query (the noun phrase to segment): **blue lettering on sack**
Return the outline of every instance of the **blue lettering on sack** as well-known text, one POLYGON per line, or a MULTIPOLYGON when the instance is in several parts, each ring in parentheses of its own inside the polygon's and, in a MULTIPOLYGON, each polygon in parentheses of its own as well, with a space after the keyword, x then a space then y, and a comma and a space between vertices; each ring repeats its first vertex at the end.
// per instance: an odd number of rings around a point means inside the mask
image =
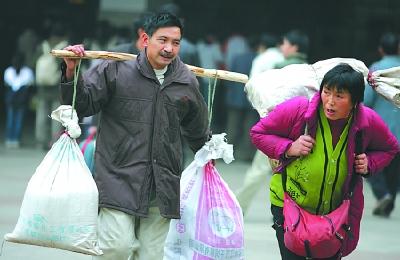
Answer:
POLYGON ((180 215, 182 216, 184 212, 184 209, 186 204, 184 203, 187 199, 196 181, 196 179, 197 171, 196 173, 193 177, 189 182, 186 188, 183 192, 181 196, 180 202, 181 200, 180 215))
POLYGON ((194 251, 204 256, 206 256, 215 259, 235 259, 243 257, 243 250, 240 248, 218 248, 212 247, 199 241, 191 239, 189 239, 189 248, 190 248, 194 251))
POLYGON ((89 234, 95 232, 95 226, 91 225, 67 224, 54 225, 50 225, 45 217, 39 214, 33 214, 32 218, 21 218, 24 228, 24 233, 29 237, 34 239, 52 242, 60 242, 67 241, 71 237, 76 237, 82 235, 89 234))

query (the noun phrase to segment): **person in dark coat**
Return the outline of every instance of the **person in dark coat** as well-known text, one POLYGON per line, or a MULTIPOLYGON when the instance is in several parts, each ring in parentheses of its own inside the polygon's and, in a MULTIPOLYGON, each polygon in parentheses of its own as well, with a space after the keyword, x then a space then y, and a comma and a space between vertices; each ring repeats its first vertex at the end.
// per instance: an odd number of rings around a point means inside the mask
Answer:
MULTIPOLYGON (((183 169, 182 154, 182 135, 186 140, 194 153, 205 144, 209 136, 207 106, 199 91, 199 83, 194 75, 178 57, 183 30, 182 22, 174 15, 167 13, 158 13, 146 20, 144 40, 145 48, 135 60, 121 62, 115 61, 105 61, 85 73, 78 81, 76 101, 76 108, 79 116, 87 116, 100 112, 100 120, 95 155, 95 178, 99 191, 99 246, 105 254, 94 259, 162 259, 164 243, 169 227, 169 218, 180 218, 180 177, 183 169)), ((66 58, 63 73, 63 81, 61 85, 62 103, 71 104, 73 88, 74 71, 78 60, 66 58)), ((75 45, 64 48, 80 56, 85 54, 83 45, 75 45)))

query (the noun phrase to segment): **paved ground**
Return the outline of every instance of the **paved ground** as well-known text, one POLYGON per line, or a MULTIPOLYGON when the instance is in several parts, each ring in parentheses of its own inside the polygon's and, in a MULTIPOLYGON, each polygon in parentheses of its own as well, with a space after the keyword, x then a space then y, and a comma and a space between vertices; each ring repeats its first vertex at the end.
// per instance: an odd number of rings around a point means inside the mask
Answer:
MULTIPOLYGON (((35 169, 45 155, 43 151, 32 148, 28 148, 16 150, 6 150, 0 143, 0 238, 2 239, 5 234, 12 231, 16 223, 19 214, 19 210, 26 186, 35 169)), ((362 225, 362 231, 359 245, 357 249, 351 256, 346 258, 352 260, 374 260, 378 259, 393 260, 400 260, 400 253, 399 239, 400 229, 400 206, 398 202, 396 208, 390 219, 377 218, 371 215, 372 208, 375 202, 366 184, 366 207, 362 225)), ((245 219, 245 233, 246 259, 251 260, 269 259, 276 260, 280 259, 273 231, 270 227, 272 223, 268 208, 266 188, 258 193, 245 219)), ((0 260, 80 260, 91 259, 91 257, 61 250, 5 242, 2 249, 0 260)), ((217 161, 217 167, 219 171, 233 190, 237 189, 241 184, 246 170, 250 164, 236 161, 229 165, 217 161)))

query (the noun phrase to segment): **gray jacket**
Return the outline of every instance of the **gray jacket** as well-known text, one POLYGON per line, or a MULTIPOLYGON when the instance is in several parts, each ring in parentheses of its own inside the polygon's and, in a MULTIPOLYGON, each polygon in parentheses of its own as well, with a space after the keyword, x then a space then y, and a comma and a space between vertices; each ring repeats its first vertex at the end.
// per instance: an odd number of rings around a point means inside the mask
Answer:
MULTIPOLYGON (((137 59, 123 62, 105 61, 88 71, 79 78, 76 99, 76 108, 79 116, 87 116, 101 112, 95 155, 95 169, 96 181, 99 191, 99 206, 116 209, 137 216, 147 216, 151 197, 155 190, 156 200, 162 216, 169 218, 179 218, 180 180, 182 169, 182 141, 181 136, 185 137, 190 147, 194 152, 201 148, 207 140, 209 134, 208 123, 207 106, 199 91, 197 79, 177 57, 169 66, 162 86, 158 81, 152 68, 148 61, 144 50, 139 55, 137 59)), ((62 104, 71 104, 73 91, 72 82, 61 83, 62 104)))

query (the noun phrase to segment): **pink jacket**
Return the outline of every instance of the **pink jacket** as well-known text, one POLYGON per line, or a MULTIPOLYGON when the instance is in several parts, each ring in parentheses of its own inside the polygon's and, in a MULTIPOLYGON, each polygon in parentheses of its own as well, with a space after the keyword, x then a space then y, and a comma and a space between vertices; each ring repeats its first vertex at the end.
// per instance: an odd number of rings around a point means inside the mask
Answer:
MULTIPOLYGON (((283 160, 285 152, 291 143, 304 133, 305 125, 307 123, 309 131, 309 135, 315 138, 317 126, 318 112, 318 108, 321 102, 319 92, 309 102, 306 97, 296 97, 279 105, 265 117, 261 119, 257 124, 253 126, 250 132, 251 139, 255 146, 269 157, 275 159, 279 159, 284 163, 280 170, 288 164, 291 160, 283 160)), ((347 191, 353 170, 355 147, 355 137, 357 132, 361 131, 362 135, 362 147, 368 158, 368 168, 371 175, 377 173, 390 163, 390 162, 399 151, 399 145, 395 136, 391 133, 386 125, 380 117, 371 109, 361 104, 357 107, 353 117, 353 121, 350 127, 348 137, 347 155, 348 161, 348 175, 345 185, 345 191, 347 191)), ((348 248, 344 250, 346 255, 352 251, 357 244, 358 240, 360 222, 364 206, 362 179, 358 178, 353 194, 350 215, 353 231, 354 239, 350 243, 346 243, 348 248)))

